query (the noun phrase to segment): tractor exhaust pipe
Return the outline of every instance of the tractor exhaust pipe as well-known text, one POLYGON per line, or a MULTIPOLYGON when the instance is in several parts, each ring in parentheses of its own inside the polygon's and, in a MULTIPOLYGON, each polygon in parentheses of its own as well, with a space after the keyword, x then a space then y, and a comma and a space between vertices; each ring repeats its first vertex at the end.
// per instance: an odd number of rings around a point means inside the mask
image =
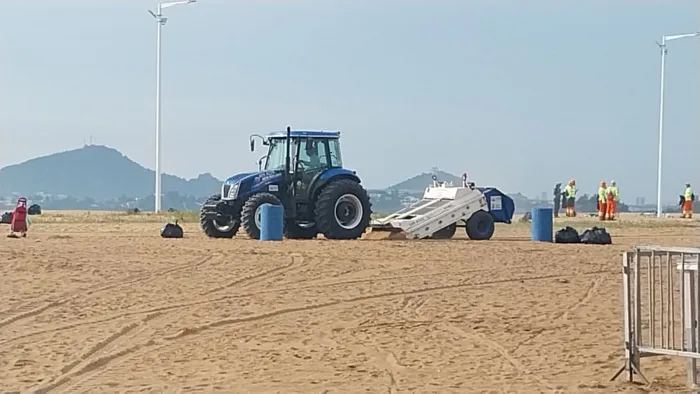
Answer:
POLYGON ((290 147, 291 141, 291 127, 287 125, 286 132, 286 147, 285 170, 285 175, 284 173, 285 184, 289 185, 290 183, 290 161, 291 145, 290 147))

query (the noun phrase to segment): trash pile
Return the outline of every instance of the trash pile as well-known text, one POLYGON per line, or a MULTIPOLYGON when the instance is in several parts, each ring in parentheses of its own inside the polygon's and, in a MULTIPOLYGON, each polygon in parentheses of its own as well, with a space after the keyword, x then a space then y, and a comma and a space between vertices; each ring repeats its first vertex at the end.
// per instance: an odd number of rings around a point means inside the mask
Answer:
POLYGON ((580 235, 573 227, 568 226, 555 233, 555 243, 577 243, 601 245, 608 245, 613 243, 610 235, 604 228, 594 227, 586 230, 580 235))
POLYGON ((184 234, 183 228, 179 225, 177 219, 174 223, 168 223, 162 228, 160 233, 161 237, 166 238, 183 238, 184 234))

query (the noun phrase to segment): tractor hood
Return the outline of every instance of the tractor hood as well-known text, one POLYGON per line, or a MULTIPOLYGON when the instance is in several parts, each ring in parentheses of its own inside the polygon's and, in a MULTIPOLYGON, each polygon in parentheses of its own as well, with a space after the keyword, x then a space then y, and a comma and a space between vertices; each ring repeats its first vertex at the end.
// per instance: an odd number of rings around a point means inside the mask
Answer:
POLYGON ((234 175, 226 179, 224 183, 229 185, 238 183, 245 178, 250 177, 248 176, 259 174, 255 172, 252 173, 243 173, 234 175))
POLYGON ((222 187, 221 195, 223 200, 234 200, 240 197, 246 197, 248 194, 264 190, 271 184, 279 184, 282 178, 283 170, 268 170, 268 171, 244 173, 234 175, 226 179, 222 187))
POLYGON ((234 175, 226 179, 224 183, 230 185, 241 183, 244 181, 251 180, 253 184, 263 183, 273 179, 277 178, 282 175, 283 171, 281 170, 266 170, 268 171, 255 172, 243 173, 234 175))

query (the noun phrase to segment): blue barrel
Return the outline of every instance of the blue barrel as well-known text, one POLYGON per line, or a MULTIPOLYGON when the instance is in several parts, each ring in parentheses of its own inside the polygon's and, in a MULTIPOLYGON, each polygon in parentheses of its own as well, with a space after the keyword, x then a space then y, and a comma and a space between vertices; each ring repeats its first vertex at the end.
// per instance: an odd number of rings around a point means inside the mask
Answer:
POLYGON ((260 240, 271 241, 278 241, 283 239, 284 219, 284 209, 282 205, 263 204, 260 208, 260 240))
POLYGON ((553 242, 553 209, 548 207, 537 207, 531 209, 531 238, 533 241, 548 242, 553 242))

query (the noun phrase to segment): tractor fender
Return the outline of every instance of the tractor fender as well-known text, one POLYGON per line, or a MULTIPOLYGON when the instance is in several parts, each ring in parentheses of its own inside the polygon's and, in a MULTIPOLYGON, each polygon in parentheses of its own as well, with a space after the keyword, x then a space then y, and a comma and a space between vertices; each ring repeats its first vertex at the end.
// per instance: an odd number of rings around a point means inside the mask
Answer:
POLYGON ((485 195, 489 212, 497 223, 504 223, 511 224, 513 216, 515 212, 515 205, 513 199, 496 188, 488 187, 478 189, 485 195))
POLYGON ((309 191, 309 195, 310 199, 314 200, 319 191, 329 183, 342 179, 348 179, 361 184, 361 181, 354 171, 342 168, 331 168, 322 172, 312 179, 309 191))

